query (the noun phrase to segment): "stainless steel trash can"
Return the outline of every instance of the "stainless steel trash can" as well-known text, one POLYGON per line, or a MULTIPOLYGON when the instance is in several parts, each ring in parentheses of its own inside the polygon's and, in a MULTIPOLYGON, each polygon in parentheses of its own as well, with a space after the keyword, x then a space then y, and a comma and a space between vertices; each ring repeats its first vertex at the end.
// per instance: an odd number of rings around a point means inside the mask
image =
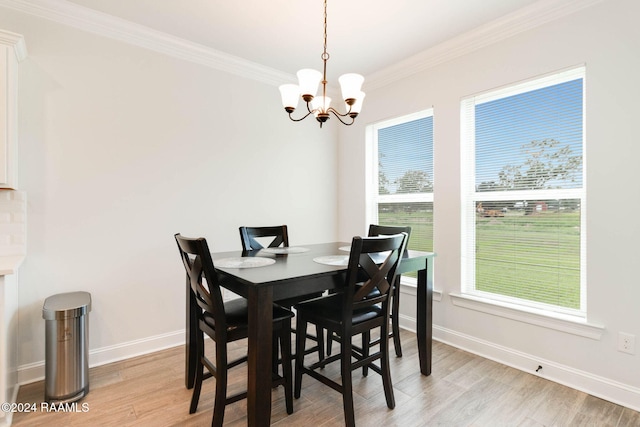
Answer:
POLYGON ((91 309, 91 295, 87 292, 71 292, 51 296, 45 299, 43 310, 43 317, 45 321, 45 401, 52 403, 63 403, 76 401, 84 397, 89 391, 88 352, 88 314, 91 309))

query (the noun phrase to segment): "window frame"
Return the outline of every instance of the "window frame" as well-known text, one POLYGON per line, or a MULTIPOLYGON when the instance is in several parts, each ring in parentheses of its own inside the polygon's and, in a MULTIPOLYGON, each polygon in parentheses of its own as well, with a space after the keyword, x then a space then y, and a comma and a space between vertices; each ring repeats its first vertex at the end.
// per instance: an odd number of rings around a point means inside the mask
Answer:
MULTIPOLYGON (((369 224, 379 224, 378 205, 382 203, 434 203, 434 192, 411 193, 387 194, 379 195, 379 189, 378 130, 430 117, 434 118, 434 108, 429 108, 420 111, 385 120, 367 125, 366 130, 366 183, 366 222, 369 224)), ((416 279, 402 275, 402 282, 414 286, 416 285, 416 279)), ((435 170, 432 179, 435 189, 435 170)))
POLYGON ((587 169, 586 142, 586 69, 583 65, 563 70, 466 97, 461 100, 461 157, 461 297, 473 299, 509 307, 513 309, 536 313, 559 318, 585 320, 587 315, 587 294, 586 271, 587 254, 586 241, 587 190, 586 173, 587 169), (574 80, 582 78, 582 184, 581 188, 495 191, 476 191, 476 166, 475 109, 476 105, 524 93, 574 80), (574 309, 483 291, 476 289, 476 203, 484 201, 538 200, 563 199, 580 199, 580 308, 574 309))

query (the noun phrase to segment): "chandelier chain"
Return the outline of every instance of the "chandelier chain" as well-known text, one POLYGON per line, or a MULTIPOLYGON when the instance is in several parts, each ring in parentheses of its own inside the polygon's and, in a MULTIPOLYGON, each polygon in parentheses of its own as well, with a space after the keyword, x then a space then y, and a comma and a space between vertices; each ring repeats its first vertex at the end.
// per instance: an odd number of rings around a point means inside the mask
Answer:
POLYGON ((321 57, 323 61, 323 79, 322 83, 323 87, 323 96, 326 97, 326 92, 327 76, 326 78, 327 60, 329 59, 329 55, 327 51, 327 0, 324 0, 324 42, 323 49, 324 47, 323 53, 321 57))
POLYGON ((324 28, 323 26, 324 32, 324 46, 323 44, 324 49, 323 53, 322 58, 325 61, 329 59, 329 55, 327 51, 327 0, 325 0, 324 3, 324 28))

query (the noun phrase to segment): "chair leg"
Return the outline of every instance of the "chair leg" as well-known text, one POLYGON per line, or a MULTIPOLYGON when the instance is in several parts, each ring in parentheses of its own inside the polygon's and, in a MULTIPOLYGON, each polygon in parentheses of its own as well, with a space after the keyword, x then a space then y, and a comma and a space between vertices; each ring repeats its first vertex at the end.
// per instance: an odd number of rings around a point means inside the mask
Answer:
POLYGON ((402 357, 402 353, 400 337, 399 318, 399 305, 400 297, 399 299, 400 289, 400 276, 398 276, 395 281, 392 299, 392 332, 394 344, 395 352, 397 357, 402 357))
POLYGON ((333 336, 333 332, 329 331, 327 331, 326 346, 326 352, 327 356, 330 356, 332 352, 333 336))
POLYGON ((293 379, 291 363, 291 331, 290 322, 288 319, 284 324, 281 332, 280 333, 280 346, 282 355, 283 377, 285 380, 284 386, 285 392, 285 398, 287 414, 293 414, 293 389, 292 387, 293 379))
POLYGON ((203 352, 200 348, 202 344, 200 343, 201 339, 199 337, 197 344, 197 356, 195 372, 195 377, 194 384, 190 406, 189 413, 192 414, 196 412, 199 400, 203 379, 204 373, 204 366, 202 362, 202 356, 203 352))
POLYGON ((316 335, 318 350, 318 360, 320 361, 324 359, 325 350, 324 343, 324 334, 323 330, 320 326, 316 325, 316 335))
POLYGON ((216 347, 216 375, 215 373, 216 385, 213 414, 212 423, 212 427, 222 427, 224 418, 228 377, 227 354, 226 343, 220 343, 220 347, 224 346, 225 348, 216 347))
POLYGON ((278 374, 279 357, 278 346, 278 338, 275 334, 272 341, 272 371, 274 374, 278 374))
MULTIPOLYGON (((369 351, 370 347, 371 337, 370 331, 367 331, 362 333, 362 354, 363 358, 365 358, 369 356, 369 351)), ((368 369, 369 369, 368 365, 364 365, 362 368, 362 372, 364 377, 368 376, 368 369)))
POLYGON ((355 427, 355 415, 353 399, 352 379, 351 360, 352 345, 351 340, 352 338, 344 336, 344 333, 341 342, 341 373, 342 385, 343 405, 346 427, 355 427))
POLYGON ((296 349, 295 372, 294 392, 294 396, 297 400, 301 394, 301 388, 302 374, 304 362, 306 337, 307 325, 306 321, 302 315, 299 312, 296 317, 296 349))
MULTIPOLYGON (((391 377, 389 362, 389 339, 380 340, 380 349, 381 353, 380 366, 382 375, 384 392, 388 408, 393 409, 395 406, 395 401, 391 377)), ((388 324, 387 327, 383 327, 381 331, 381 336, 385 336, 382 334, 388 334, 388 324)))

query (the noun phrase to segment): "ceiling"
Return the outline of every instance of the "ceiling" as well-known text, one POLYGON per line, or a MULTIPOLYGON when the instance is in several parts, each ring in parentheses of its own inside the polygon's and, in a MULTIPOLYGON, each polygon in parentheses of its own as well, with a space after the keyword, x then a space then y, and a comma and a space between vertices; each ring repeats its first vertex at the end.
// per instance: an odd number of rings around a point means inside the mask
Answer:
MULTIPOLYGON (((114 16, 229 54, 293 75, 299 68, 313 68, 321 70, 322 62, 320 57, 323 47, 323 0, 180 0, 69 0, 72 3, 114 16)), ((330 55, 327 72, 329 80, 335 80, 341 73, 356 72, 366 76, 457 36, 535 3, 535 0, 328 0, 328 51, 330 55)))

